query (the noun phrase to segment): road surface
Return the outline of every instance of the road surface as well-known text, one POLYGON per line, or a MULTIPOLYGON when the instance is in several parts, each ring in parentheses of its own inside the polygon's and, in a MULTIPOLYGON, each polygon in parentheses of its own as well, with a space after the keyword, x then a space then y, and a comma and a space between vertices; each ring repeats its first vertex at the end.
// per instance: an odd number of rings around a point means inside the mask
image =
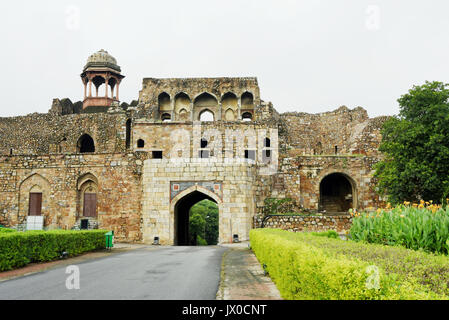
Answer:
POLYGON ((222 257, 227 248, 217 246, 197 247, 148 247, 93 260, 83 262, 76 265, 79 269, 79 289, 76 289, 76 268, 67 270, 67 266, 59 267, 35 274, 0 282, 0 299, 12 300, 21 299, 66 300, 77 299, 98 300, 121 299, 180 300, 214 300, 218 289, 220 278, 222 257))

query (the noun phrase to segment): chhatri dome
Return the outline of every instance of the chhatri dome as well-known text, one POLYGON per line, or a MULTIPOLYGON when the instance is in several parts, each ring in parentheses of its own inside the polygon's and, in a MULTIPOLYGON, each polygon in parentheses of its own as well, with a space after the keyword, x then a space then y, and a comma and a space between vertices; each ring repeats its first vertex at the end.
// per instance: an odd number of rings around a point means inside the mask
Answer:
POLYGON ((121 73, 121 69, 118 65, 116 59, 106 51, 103 49, 89 56, 86 64, 81 75, 84 87, 83 110, 89 109, 92 111, 102 111, 108 108, 115 102, 119 102, 119 88, 121 81, 124 77, 121 73))
POLYGON ((97 68, 110 68, 116 71, 121 72, 121 68, 117 65, 117 60, 105 50, 101 49, 101 50, 93 54, 88 58, 87 63, 84 68, 84 72, 85 71, 92 68, 96 69, 97 68))

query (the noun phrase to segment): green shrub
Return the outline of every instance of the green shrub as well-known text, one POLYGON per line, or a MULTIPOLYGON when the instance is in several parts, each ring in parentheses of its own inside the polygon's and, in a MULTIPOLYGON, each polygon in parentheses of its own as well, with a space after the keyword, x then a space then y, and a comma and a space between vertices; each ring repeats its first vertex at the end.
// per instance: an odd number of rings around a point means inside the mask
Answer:
POLYGON ((334 230, 327 230, 329 231, 321 232, 312 232, 311 234, 315 236, 326 237, 328 238, 339 239, 339 234, 334 230))
POLYGON ((206 240, 204 239, 199 235, 197 237, 197 245, 200 246, 207 246, 208 244, 206 240))
POLYGON ((21 267, 29 263, 36 262, 42 262, 55 260, 60 258, 62 252, 67 252, 69 257, 74 256, 89 251, 105 248, 105 233, 108 231, 102 230, 70 231, 56 230, 54 231, 37 231, 17 232, 0 234, 0 271, 10 270, 14 268, 21 267))
POLYGON ((15 232, 16 232, 16 230, 2 227, 0 229, 0 234, 15 232))
POLYGON ((397 245, 416 250, 422 249, 426 251, 445 254, 449 254, 449 207, 444 208, 440 206, 430 205, 425 208, 423 203, 418 206, 400 205, 392 209, 378 209, 378 211, 361 213, 355 215, 350 232, 352 239, 356 241, 363 241, 388 245, 397 245))
POLYGON ((377 300, 422 299, 446 299, 449 295, 448 285, 449 281, 449 259, 444 256, 437 256, 398 247, 392 247, 331 239, 324 237, 319 237, 306 233, 296 233, 273 229, 255 229, 250 232, 251 247, 261 263, 266 265, 266 269, 277 286, 283 298, 298 300, 360 300, 373 299, 377 300), (373 278, 373 274, 367 268, 373 266, 378 267, 378 289, 367 286, 373 278))

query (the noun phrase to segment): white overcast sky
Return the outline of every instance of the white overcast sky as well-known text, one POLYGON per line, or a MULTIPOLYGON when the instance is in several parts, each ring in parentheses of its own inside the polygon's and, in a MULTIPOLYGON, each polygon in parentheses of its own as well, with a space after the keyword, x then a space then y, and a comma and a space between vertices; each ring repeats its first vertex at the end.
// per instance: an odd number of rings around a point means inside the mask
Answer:
POLYGON ((82 99, 83 87, 79 76, 89 55, 103 48, 117 59, 125 78, 120 88, 121 100, 128 102, 137 98, 144 77, 181 77, 258 76, 262 100, 271 101, 279 112, 296 111, 313 113, 333 110, 344 104, 350 108, 363 106, 371 116, 398 114, 397 99, 414 85, 434 80, 449 82, 449 0, 418 1, 412 0, 307 0, 269 0, 99 1, 19 1, 0 2, 1 69, 2 73, 0 83, 1 103, 0 116, 22 115, 34 112, 46 113, 50 107, 52 99, 68 97, 74 102, 82 99))

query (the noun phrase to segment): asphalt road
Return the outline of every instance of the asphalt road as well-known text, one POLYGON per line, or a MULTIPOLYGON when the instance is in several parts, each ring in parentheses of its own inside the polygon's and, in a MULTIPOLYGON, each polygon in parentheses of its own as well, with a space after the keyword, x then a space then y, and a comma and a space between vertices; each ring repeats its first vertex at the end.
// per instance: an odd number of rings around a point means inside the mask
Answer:
POLYGON ((74 278, 75 272, 66 273, 67 266, 59 267, 35 274, 0 282, 0 299, 9 300, 21 300, 35 299, 52 300, 56 299, 69 300, 73 299, 80 300, 138 299, 161 300, 214 300, 219 286, 222 256, 227 248, 215 246, 207 247, 150 247, 113 255, 109 257, 86 261, 77 265, 79 269, 79 289, 67 289, 66 282, 71 286, 76 285, 74 278))

